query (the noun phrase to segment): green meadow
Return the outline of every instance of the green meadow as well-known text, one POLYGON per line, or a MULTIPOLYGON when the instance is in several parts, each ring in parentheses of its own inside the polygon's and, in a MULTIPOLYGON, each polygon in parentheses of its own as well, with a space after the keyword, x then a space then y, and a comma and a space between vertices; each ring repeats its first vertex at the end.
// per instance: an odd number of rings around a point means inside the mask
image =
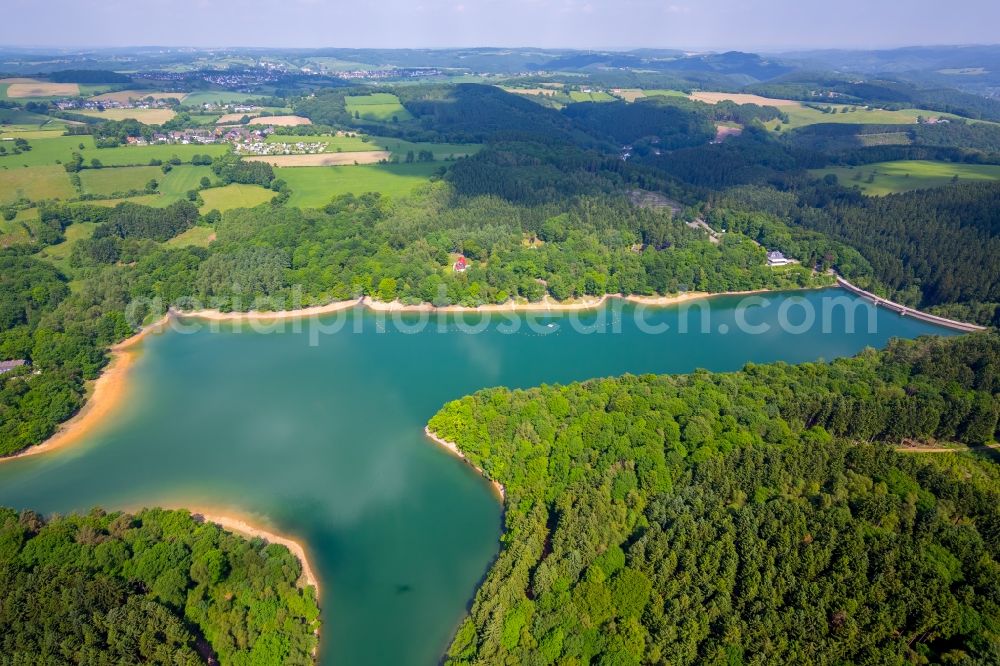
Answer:
POLYGON ((590 92, 572 91, 569 94, 570 98, 575 102, 609 102, 614 101, 617 99, 606 92, 600 91, 590 92))
POLYGON ((65 127, 65 122, 50 117, 46 115, 29 112, 19 108, 12 109, 0 108, 0 130, 10 131, 13 130, 37 130, 43 128, 53 129, 57 128, 61 129, 65 127))
POLYGON ((1000 180, 1000 165, 977 165, 958 163, 913 160, 885 162, 853 167, 843 167, 812 170, 811 173, 820 177, 830 174, 835 174, 841 184, 847 186, 858 186, 865 194, 878 196, 920 189, 939 187, 953 183, 956 175, 959 182, 1000 180))
POLYGON ((214 228, 207 226, 195 226, 185 231, 166 242, 166 245, 173 247, 184 247, 188 246, 207 247, 214 238, 215 232, 214 228))
POLYGON ((199 189, 200 179, 204 176, 215 179, 210 167, 204 166, 181 165, 173 167, 168 173, 163 173, 160 167, 150 166, 86 169, 80 172, 84 194, 108 195, 136 190, 143 190, 151 179, 157 181, 160 198, 168 198, 166 205, 186 195, 189 190, 199 189))
POLYGON ((151 160, 156 159, 166 162, 175 156, 183 161, 188 161, 196 154, 216 156, 226 153, 229 149, 228 145, 215 144, 201 145, 160 144, 145 146, 119 146, 111 148, 96 148, 92 137, 88 135, 77 136, 57 136, 49 138, 28 139, 31 150, 15 155, 0 156, 0 167, 6 166, 10 168, 28 166, 52 165, 71 161, 73 152, 79 152, 87 164, 93 159, 97 159, 105 166, 117 166, 148 165, 151 160))
POLYGON ((35 255, 46 260, 65 272, 70 268, 69 263, 73 244, 78 240, 90 238, 98 224, 91 222, 81 222, 69 225, 64 232, 65 240, 58 244, 46 247, 35 255))
POLYGON ((208 103, 219 104, 238 103, 261 97, 264 93, 244 93, 222 90, 209 90, 189 93, 183 97, 182 102, 185 106, 196 106, 208 103))
POLYGON ((5 220, 0 217, 0 248, 7 247, 15 244, 31 242, 31 235, 29 231, 29 227, 31 223, 38 219, 38 212, 37 208, 19 210, 13 220, 5 220))
POLYGON ((223 187, 213 188, 201 191, 200 194, 205 203, 199 210, 203 214, 215 209, 221 212, 234 208, 253 207, 271 200, 275 196, 275 192, 257 185, 231 184, 223 187))
POLYGON ((820 106, 834 108, 837 112, 827 113, 802 105, 791 105, 778 107, 789 116, 789 124, 784 124, 776 120, 766 124, 773 131, 780 123, 782 131, 814 124, 826 123, 849 124, 915 124, 919 116, 954 118, 958 117, 950 114, 918 109, 905 109, 893 111, 881 109, 870 109, 847 105, 828 105, 824 104, 820 106))
POLYGON ((408 196, 417 187, 430 181, 431 175, 441 166, 434 163, 414 163, 409 164, 367 165, 331 167, 284 167, 276 169, 276 176, 287 182, 292 191, 288 205, 306 208, 324 206, 335 196, 348 193, 359 194, 376 191, 390 197, 408 196))
POLYGON ((401 104, 397 96, 387 93, 374 93, 369 95, 345 97, 345 108, 352 116, 356 113, 360 118, 381 121, 391 121, 394 117, 401 121, 413 118, 401 104))
POLYGON ((9 203, 23 198, 33 200, 54 199, 58 198, 62 199, 76 197, 76 192, 70 181, 69 176, 63 167, 56 165, 51 166, 37 166, 29 168, 0 169, 0 203, 9 203))

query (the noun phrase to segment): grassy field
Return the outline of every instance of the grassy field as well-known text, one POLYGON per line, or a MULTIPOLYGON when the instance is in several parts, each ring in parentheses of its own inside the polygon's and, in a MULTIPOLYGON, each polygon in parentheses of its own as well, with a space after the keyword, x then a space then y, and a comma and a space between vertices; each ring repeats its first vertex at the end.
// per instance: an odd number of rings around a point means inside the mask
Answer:
POLYGON ((43 98, 59 96, 63 97, 80 95, 80 89, 77 83, 55 83, 27 78, 13 78, 0 81, 4 85, 3 96, 8 99, 43 98))
POLYGON ((476 144, 419 143, 410 142, 395 138, 372 137, 370 141, 379 147, 389 151, 401 160, 405 159, 407 152, 412 150, 416 156, 422 150, 429 150, 433 153, 435 160, 442 160, 452 157, 461 157, 473 154, 482 149, 482 145, 476 144))
POLYGON ((88 194, 108 196, 117 193, 122 193, 134 190, 143 190, 150 179, 159 180, 163 175, 159 167, 147 166, 132 167, 89 169, 80 172, 83 193, 88 194))
POLYGON ((63 128, 49 129, 5 129, 4 126, 0 126, 0 139, 12 139, 16 138, 33 139, 43 139, 56 138, 62 136, 63 128))
POLYGON ((73 152, 79 152, 87 164, 91 159, 97 158, 106 166, 148 165, 151 159, 166 161, 175 156, 184 161, 189 161, 194 154, 222 155, 230 149, 227 145, 178 145, 120 146, 112 148, 96 148, 90 135, 83 136, 57 136, 41 139, 28 139, 32 150, 20 154, 0 157, 0 167, 9 167, 50 165, 71 161, 73 152))
POLYGON ((71 184, 67 173, 62 166, 38 166, 30 168, 0 169, 0 203, 7 203, 15 201, 23 197, 32 200, 59 198, 71 198, 77 193, 71 184))
MULTIPOLYGON (((869 110, 862 107, 854 107, 847 105, 822 105, 837 109, 837 113, 827 113, 799 104, 791 106, 783 106, 779 108, 788 115, 790 122, 781 126, 783 131, 814 124, 825 123, 850 124, 912 124, 916 123, 918 116, 956 118, 950 114, 918 109, 906 109, 895 111, 876 109, 869 110), (846 112, 840 112, 846 108, 855 110, 846 112)), ((781 122, 776 120, 766 124, 770 129, 774 129, 781 122)))
POLYGON ((324 206, 335 196, 347 193, 361 194, 365 192, 376 191, 391 197, 407 196, 415 188, 429 181, 430 177, 440 166, 433 163, 353 166, 337 167, 292 167, 276 169, 276 177, 286 180, 293 193, 288 205, 306 208, 324 206))
POLYGON ((572 91, 569 94, 571 98, 574 102, 606 102, 615 101, 616 98, 605 92, 601 91, 592 92, 572 91))
POLYGON ((645 97, 656 96, 681 97, 686 97, 686 94, 680 91, 665 89, 622 89, 617 91, 618 96, 625 101, 632 102, 645 97))
POLYGON ((38 208, 30 208, 17 211, 16 217, 12 220, 8 221, 0 218, 0 247, 7 247, 15 244, 31 242, 31 236, 26 225, 38 219, 38 208))
POLYGON ((412 118, 408 111, 403 107, 396 96, 388 93, 374 93, 369 95, 345 97, 345 109, 353 116, 356 112, 361 118, 382 121, 390 121, 394 116, 400 121, 408 120, 412 118))
POLYGON ((100 94, 90 98, 94 101, 102 102, 109 101, 115 101, 121 103, 126 103, 133 100, 145 100, 151 97, 156 100, 171 99, 183 100, 186 94, 182 92, 160 92, 144 90, 125 90, 121 91, 100 94))
POLYGON ((182 103, 187 106, 195 106, 207 103, 221 104, 242 102, 261 97, 262 93, 249 94, 222 90, 216 91, 200 91, 189 93, 182 99, 182 103))
POLYGON ((961 182, 995 180, 1000 180, 1000 165, 976 165, 914 160, 877 163, 855 167, 846 167, 812 170, 811 173, 817 176, 832 174, 836 175, 843 186, 859 186, 865 194, 878 196, 914 190, 944 186, 952 183, 956 174, 961 182))
POLYGON ((199 188, 201 177, 208 177, 210 181, 216 182, 217 178, 209 166, 180 165, 175 167, 167 174, 161 174, 156 178, 160 184, 159 189, 162 196, 175 197, 185 197, 188 191, 199 188))
POLYGON ((166 245, 176 247, 194 246, 203 247, 207 247, 210 242, 215 239, 215 232, 214 228, 206 226, 195 226, 185 231, 166 242, 166 245))
POLYGON ((231 184, 226 186, 202 191, 201 195, 205 203, 200 210, 202 214, 214 209, 224 211, 235 208, 248 207, 253 207, 270 200, 275 196, 275 192, 256 185, 231 184))
POLYGON ((0 129, 7 131, 28 130, 38 130, 43 127, 50 129, 65 129, 65 123, 45 115, 28 112, 21 109, 14 109, 0 108, 0 129))
POLYGON ((77 240, 89 238, 93 235, 94 229, 98 226, 97 223, 75 223, 67 227, 64 233, 65 239, 62 243, 44 248, 35 255, 40 258, 48 261, 64 272, 70 268, 69 263, 73 245, 77 240))
POLYGON ((168 121, 176 115, 174 111, 170 109, 105 109, 104 111, 84 110, 75 111, 74 113, 104 120, 114 120, 135 119, 145 124, 158 125, 168 121))

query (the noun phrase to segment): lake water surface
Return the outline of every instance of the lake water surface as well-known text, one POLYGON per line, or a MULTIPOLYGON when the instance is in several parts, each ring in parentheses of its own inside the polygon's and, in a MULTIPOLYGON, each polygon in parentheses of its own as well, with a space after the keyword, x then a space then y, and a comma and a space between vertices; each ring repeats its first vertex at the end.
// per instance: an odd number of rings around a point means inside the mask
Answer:
POLYGON ((490 385, 521 387, 627 373, 681 373, 704 367, 715 371, 736 370, 748 362, 801 362, 853 355, 867 346, 883 347, 889 339, 949 331, 878 309, 871 332, 863 315, 855 333, 846 332, 843 310, 822 317, 824 298, 856 299, 834 289, 797 294, 769 294, 740 320, 737 297, 712 298, 710 320, 702 333, 701 307, 685 315, 677 307, 642 311, 644 325, 636 324, 636 307, 612 300, 601 312, 494 317, 484 332, 472 332, 481 316, 405 315, 395 324, 392 317, 359 309, 324 318, 326 328, 340 320, 340 332, 319 334, 308 320, 269 334, 239 324, 187 333, 170 332, 147 339, 131 374, 128 399, 116 415, 83 442, 65 450, 0 464, 0 504, 49 513, 162 505, 228 509, 252 516, 304 541, 322 584, 322 663, 327 664, 433 664, 438 661, 499 546, 501 508, 489 486, 468 467, 424 438, 423 425, 447 401, 490 385), (814 308, 818 320, 801 334, 804 307, 814 308), (790 320, 783 331, 778 320, 784 305, 790 320), (582 328, 603 321, 604 331, 582 328), (754 335, 747 327, 770 327, 754 335))

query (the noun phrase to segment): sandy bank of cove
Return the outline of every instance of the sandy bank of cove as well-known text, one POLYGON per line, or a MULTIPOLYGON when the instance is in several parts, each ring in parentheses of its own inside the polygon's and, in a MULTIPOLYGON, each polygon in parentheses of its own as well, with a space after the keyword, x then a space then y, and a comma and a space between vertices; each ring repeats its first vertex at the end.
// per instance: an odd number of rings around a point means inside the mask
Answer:
POLYGON ((248 518, 227 513, 223 513, 212 510, 204 511, 188 508, 193 517, 215 524, 225 530, 250 538, 261 538, 267 542, 285 546, 300 562, 302 569, 302 575, 298 584, 312 586, 315 590, 318 599, 320 594, 319 580, 312 567, 302 544, 298 541, 269 530, 253 522, 248 518))
POLYGON ((167 315, 158 321, 111 348, 111 360, 91 386, 92 389, 83 406, 75 415, 61 425, 56 432, 42 443, 12 455, 0 458, 0 463, 7 461, 48 452, 66 447, 77 442, 105 419, 126 397, 127 377, 131 367, 138 356, 135 346, 146 337, 162 330, 169 320, 167 315))
POLYGON ((456 444, 438 436, 425 426, 424 431, 426 436, 433 441, 465 462, 474 469, 494 487, 502 502, 506 499, 505 487, 500 483, 487 475, 482 468, 472 463, 456 444))
POLYGON ((446 305, 440 307, 431 303, 408 304, 397 301, 388 302, 372 300, 367 297, 292 310, 270 311, 224 312, 206 309, 187 311, 171 311, 179 317, 219 321, 272 321, 313 317, 348 309, 361 305, 375 312, 433 312, 437 313, 548 312, 583 311, 601 307, 610 299, 620 299, 636 304, 648 306, 669 306, 695 300, 719 296, 747 295, 771 291, 764 289, 747 291, 714 293, 702 292, 687 292, 662 296, 607 294, 600 297, 588 297, 571 301, 557 301, 547 295, 537 302, 508 301, 501 304, 485 304, 477 306, 446 305))

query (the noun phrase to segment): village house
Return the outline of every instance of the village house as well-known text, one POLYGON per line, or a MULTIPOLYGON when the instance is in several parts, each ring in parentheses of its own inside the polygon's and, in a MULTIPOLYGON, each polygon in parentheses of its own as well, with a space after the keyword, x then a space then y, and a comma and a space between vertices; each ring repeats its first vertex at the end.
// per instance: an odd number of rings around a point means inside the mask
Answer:
POLYGON ((782 252, 775 250, 767 252, 767 260, 768 266, 784 266, 795 262, 794 261, 784 256, 782 252))
POLYGON ((460 273, 465 272, 468 267, 468 264, 464 256, 459 256, 453 267, 454 271, 460 273))

